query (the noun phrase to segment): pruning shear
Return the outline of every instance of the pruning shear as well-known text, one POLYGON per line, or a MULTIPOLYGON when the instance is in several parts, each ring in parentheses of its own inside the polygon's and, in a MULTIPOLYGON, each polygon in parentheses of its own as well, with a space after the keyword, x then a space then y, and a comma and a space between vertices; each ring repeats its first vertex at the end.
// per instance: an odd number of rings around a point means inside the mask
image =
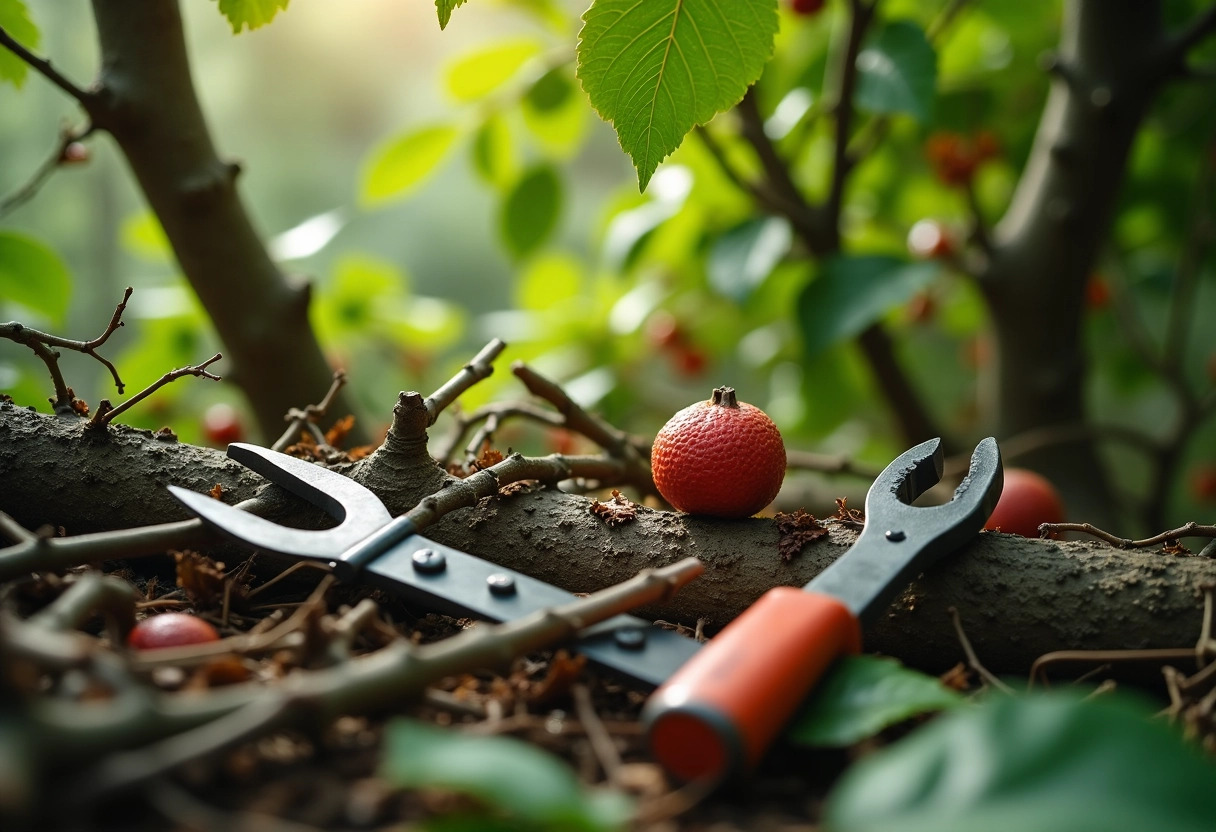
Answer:
MULTIPOLYGON (((883 613, 896 593, 929 565, 968 542, 983 527, 1001 492, 1002 470, 997 442, 989 437, 975 448, 969 471, 949 503, 925 509, 911 503, 940 480, 944 462, 939 440, 926 441, 900 455, 879 475, 866 496, 866 528, 848 552, 800 590, 786 586, 769 591, 706 645, 625 614, 587 630, 575 647, 590 660, 658 688, 643 709, 653 756, 673 774, 684 779, 719 778, 754 765, 791 713, 839 654, 860 651, 862 628, 883 613)), ((341 580, 362 579, 443 612, 503 622, 572 601, 574 594, 423 537, 406 514, 394 519, 373 492, 339 473, 254 445, 235 443, 228 446, 228 456, 340 520, 336 527, 319 531, 287 528, 190 490, 169 486, 173 495, 207 523, 256 548, 330 565, 341 580)))
MULTIPOLYGON (((205 494, 169 485, 172 494, 209 525, 258 549, 330 565, 340 580, 363 580, 389 590, 434 611, 501 622, 570 603, 577 596, 552 585, 421 536, 407 514, 394 518, 374 493, 348 477, 315 464, 251 444, 235 443, 228 445, 227 456, 328 513, 339 525, 323 530, 304 530, 283 526, 221 502, 205 494)), ((590 660, 655 687, 696 652, 698 642, 633 616, 618 615, 584 631, 575 647, 590 660)))
POLYGON ((853 546, 801 590, 782 586, 769 591, 733 621, 676 672, 648 700, 642 711, 653 756, 671 773, 682 779, 717 781, 754 765, 809 691, 839 655, 860 652, 862 630, 885 612, 897 592, 928 566, 971 540, 984 526, 1000 495, 1004 479, 997 441, 987 437, 973 451, 969 470, 948 504, 914 508, 912 502, 942 478, 943 456, 939 439, 928 440, 901 454, 879 475, 867 493, 864 529, 853 546))

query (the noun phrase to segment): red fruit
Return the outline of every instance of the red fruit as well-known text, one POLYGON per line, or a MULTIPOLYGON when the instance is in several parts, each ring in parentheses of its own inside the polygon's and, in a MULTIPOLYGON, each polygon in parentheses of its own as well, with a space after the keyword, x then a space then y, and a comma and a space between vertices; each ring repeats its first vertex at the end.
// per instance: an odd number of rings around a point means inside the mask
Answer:
POLYGON ((951 234, 943 224, 935 220, 923 219, 914 224, 909 231, 907 237, 907 246, 909 251, 913 256, 923 259, 950 257, 955 252, 955 245, 951 234))
POLYGON ((1203 503, 1216 503, 1216 464, 1208 464, 1200 467, 1191 474, 1191 492, 1196 501, 1203 503))
POLYGON ((1057 491, 1047 479, 1036 473, 1025 469, 1007 468, 1004 472, 1004 483, 1001 497, 984 528, 1032 538, 1039 537, 1038 526, 1043 523, 1059 523, 1064 521, 1065 514, 1062 501, 1057 491))
POLYGON ((791 9, 797 14, 805 16, 812 16, 818 14, 823 8, 825 4, 825 0, 791 0, 791 9))
POLYGON ((675 316, 663 310, 659 310, 648 318, 645 327, 645 335, 648 342, 655 347, 666 349, 675 347, 683 343, 684 339, 683 330, 675 316))
POLYGON ((718 387, 710 400, 696 403, 676 413, 657 434, 652 447, 651 464, 655 484, 661 495, 676 509, 689 513, 728 518, 744 518, 759 512, 777 496, 785 474, 786 454, 781 435, 772 420, 758 407, 737 401, 733 387, 718 387))
POLYGON ((932 295, 926 291, 921 291, 912 297, 905 306, 906 313, 910 321, 919 324, 927 324, 936 316, 936 303, 932 295))
POLYGON ((1085 292, 1087 306, 1092 309, 1101 309, 1109 303, 1111 291, 1109 284, 1101 275, 1095 274, 1088 279, 1085 292))
POLYGON ((689 377, 696 377, 703 373, 708 363, 708 359, 705 352, 695 347, 681 346, 674 352, 673 357, 676 368, 680 374, 689 377))
POLYGON ((241 441, 245 435, 238 413, 234 407, 225 403, 217 403, 208 408, 205 412, 203 418, 203 431, 208 441, 219 446, 226 446, 231 443, 241 441))
POLYGON ((217 631, 210 623, 187 613, 168 612, 149 617, 137 623, 128 636, 128 646, 138 650, 148 650, 172 647, 178 647, 217 641, 220 637, 217 631))

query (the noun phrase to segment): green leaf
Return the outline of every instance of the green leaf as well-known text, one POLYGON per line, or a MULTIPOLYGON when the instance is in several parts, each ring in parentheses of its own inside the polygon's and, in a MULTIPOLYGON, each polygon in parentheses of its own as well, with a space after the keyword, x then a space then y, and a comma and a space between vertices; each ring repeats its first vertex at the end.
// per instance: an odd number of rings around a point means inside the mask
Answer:
POLYGON ((504 198, 501 208, 499 223, 502 239, 508 250, 516 257, 523 257, 535 251, 553 231, 556 226, 562 199, 561 184, 556 171, 552 166, 543 164, 534 167, 524 173, 504 198))
POLYGON ((520 107, 525 125, 544 148, 559 157, 569 157, 579 148, 585 135, 589 117, 584 101, 577 93, 576 82, 568 66, 559 66, 545 73, 533 84, 520 102, 520 107))
POLYGON ((471 102, 485 97, 509 81, 527 61, 541 52, 541 44, 531 39, 496 43, 491 47, 467 54, 450 65, 445 74, 445 83, 449 94, 459 102, 471 102))
MULTIPOLYGON (((27 9, 22 0, 0 0, 0 26, 15 40, 31 50, 36 49, 40 42, 40 33, 30 17, 27 9)), ((27 77, 28 65, 6 48, 0 48, 0 82, 8 82, 19 88, 27 77)))
POLYGON ((450 124, 434 124, 404 133, 392 139, 375 151, 362 177, 361 199, 367 206, 374 206, 393 199, 404 197, 417 188, 445 159, 459 134, 459 130, 450 124))
POLYGON ((333 275, 317 292, 310 314, 322 340, 334 340, 372 334, 386 318, 391 307, 409 294, 407 277, 392 263, 363 255, 349 254, 340 258, 334 266, 333 275))
POLYGON ((218 0, 219 9, 230 22, 234 33, 239 34, 246 25, 251 30, 255 29, 272 21, 278 12, 286 9, 290 0, 218 0))
POLYGON ((387 726, 381 776, 397 786, 407 788, 437 788, 466 793, 527 823, 530 828, 540 830, 606 830, 622 828, 630 809, 626 797, 614 792, 585 792, 569 769, 556 758, 527 743, 503 736, 469 736, 412 720, 396 719, 387 726))
POLYGON ((904 667, 895 660, 871 655, 846 656, 838 661, 816 689, 795 719, 786 736, 794 743, 819 747, 844 747, 873 736, 885 728, 922 713, 950 708, 963 702, 959 694, 943 686, 938 679, 904 667))
POLYGON ((538 256, 519 277, 514 292, 515 306, 520 310, 536 311, 559 307, 579 298, 582 292, 581 262, 570 255, 555 253, 538 256))
POLYGON ((578 47, 578 75, 597 113, 615 127, 622 148, 629 154, 638 172, 640 190, 644 190, 659 162, 677 148, 688 131, 736 104, 759 76, 772 53, 778 23, 777 0, 595 0, 585 14, 578 47))
POLYGON ((120 229, 120 239, 127 250, 143 259, 155 262, 166 262, 173 256, 172 248, 155 212, 144 210, 126 218, 122 223, 120 229))
POLYGON ((514 182, 518 174, 511 132, 508 122, 502 115, 495 113, 486 118, 474 137, 472 146, 473 166, 479 177, 489 184, 496 188, 502 189, 514 182))
POLYGON ((71 282, 67 266, 53 250, 35 239, 16 232, 0 231, 0 298, 13 301, 44 315, 54 323, 62 323, 67 310, 71 287, 71 282))
POLYGON ((1115 694, 1087 701, 1075 695, 1047 694, 1024 698, 1002 697, 945 714, 900 742, 857 763, 845 773, 824 808, 827 829, 849 832, 1144 832, 1150 830, 1209 832, 1216 817, 1216 766, 1141 703, 1115 694))
POLYGON ((905 112, 924 123, 932 119, 936 78, 936 56, 922 29, 910 20, 892 21, 882 28, 857 57, 858 83, 855 100, 857 108, 873 113, 885 114, 905 112))
POLYGON ((788 252, 793 237, 788 221, 781 218, 767 217, 750 220, 729 230, 716 240, 711 249, 707 267, 710 285, 721 294, 737 301, 745 300, 759 287, 788 252))
POLYGON ((941 266, 932 262, 907 263, 884 255, 854 257, 840 256, 825 262, 818 276, 808 285, 799 298, 798 315, 806 356, 814 355, 835 343, 856 335, 876 321, 890 308, 905 302, 938 275, 941 266))
POLYGON ((442 31, 445 28, 449 21, 453 10, 458 7, 464 4, 467 0, 435 0, 439 24, 442 31))

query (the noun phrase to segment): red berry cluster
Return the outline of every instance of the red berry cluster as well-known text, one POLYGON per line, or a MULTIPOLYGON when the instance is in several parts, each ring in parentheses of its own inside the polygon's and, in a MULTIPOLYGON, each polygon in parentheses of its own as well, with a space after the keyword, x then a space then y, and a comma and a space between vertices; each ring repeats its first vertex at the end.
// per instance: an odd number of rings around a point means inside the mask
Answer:
POLYGON ((697 377, 703 374, 709 362, 709 358, 705 350, 693 343, 685 329, 675 316, 664 310, 659 310, 649 317, 645 326, 645 336, 648 343, 666 354, 677 372, 686 377, 697 377))
POLYGON ((925 153, 938 179, 948 185, 957 187, 965 185, 971 181, 977 169, 985 162, 999 155, 1001 151, 999 141, 991 131, 981 131, 972 137, 956 133, 943 131, 933 133, 926 142, 925 153))

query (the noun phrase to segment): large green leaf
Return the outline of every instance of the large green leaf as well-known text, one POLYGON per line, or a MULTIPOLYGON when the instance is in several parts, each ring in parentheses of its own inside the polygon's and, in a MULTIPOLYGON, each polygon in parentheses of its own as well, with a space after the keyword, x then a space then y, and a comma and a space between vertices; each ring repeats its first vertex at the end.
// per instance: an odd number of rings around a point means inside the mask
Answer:
MULTIPOLYGON (((0 26, 15 40, 31 50, 39 46, 40 32, 30 18, 26 7, 22 0, 0 0, 0 26)), ((28 70, 27 64, 7 49, 0 47, 0 82, 9 82, 20 88, 26 77, 28 70)))
POLYGON ((887 23, 857 56, 858 82, 855 101, 858 108, 874 113, 908 113, 924 123, 932 118, 936 78, 936 54, 918 25, 910 21, 900 20, 887 23))
POLYGON ((235 33, 240 33, 245 26, 252 30, 271 22, 278 12, 286 9, 290 0, 218 0, 219 9, 229 21, 235 33))
POLYGON ((55 323, 61 323, 67 310, 71 286, 71 282, 67 266, 55 252, 39 241, 20 233, 0 230, 0 298, 13 301, 44 315, 55 323))
POLYGON ((816 278, 810 283, 799 298, 798 315, 806 355, 814 355, 835 343, 858 334, 880 318, 890 308, 905 302, 934 278, 941 268, 934 262, 907 263, 885 255, 852 257, 840 256, 827 261, 816 278))
POLYGON ((408 195, 432 173, 447 156, 460 131, 455 126, 441 123, 427 126, 399 135, 375 151, 362 177, 361 196, 363 202, 371 206, 408 195))
POLYGON ((556 226, 561 207, 561 184, 555 169, 548 164, 540 164, 526 171, 506 195, 502 203, 499 224, 502 239, 508 250, 517 257, 523 257, 535 251, 551 233, 556 226))
POLYGON ((857 763, 844 774, 825 806, 826 827, 835 832, 1144 832, 1210 832, 1216 822, 1216 765, 1138 702, 1114 694, 1087 701, 1076 695, 1047 694, 1027 698, 1001 697, 943 715, 900 742, 857 763))
POLYGON ((394 785, 407 788, 439 788, 465 793, 522 821, 532 830, 606 830, 622 828, 630 810, 625 797, 615 792, 585 792, 566 765, 533 745, 503 736, 469 736, 412 720, 396 719, 387 727, 381 775, 394 785))
POLYGON ((737 301, 743 301, 764 282, 789 251, 792 235, 789 222, 777 216, 750 220, 729 230, 716 240, 711 249, 707 267, 710 284, 721 294, 737 301))
POLYGON ((445 84, 448 92, 457 102, 469 102, 483 98, 507 83, 524 65, 527 61, 539 54, 542 48, 540 43, 531 39, 520 39, 503 42, 497 42, 488 47, 468 53, 449 65, 445 73, 445 84))
POLYGON ((953 707, 963 701, 959 694, 943 686, 938 679, 904 667, 895 660, 871 655, 856 655, 841 658, 818 686, 793 722, 787 734, 791 741, 799 744, 824 747, 847 746, 872 736, 885 728, 919 714, 953 707))
POLYGON ((772 53, 778 19, 776 0, 595 0, 585 14, 578 47, 578 75, 597 113, 615 127, 622 148, 629 154, 638 170, 640 190, 644 190, 660 161, 677 148, 687 132, 737 103, 760 74, 772 53))

